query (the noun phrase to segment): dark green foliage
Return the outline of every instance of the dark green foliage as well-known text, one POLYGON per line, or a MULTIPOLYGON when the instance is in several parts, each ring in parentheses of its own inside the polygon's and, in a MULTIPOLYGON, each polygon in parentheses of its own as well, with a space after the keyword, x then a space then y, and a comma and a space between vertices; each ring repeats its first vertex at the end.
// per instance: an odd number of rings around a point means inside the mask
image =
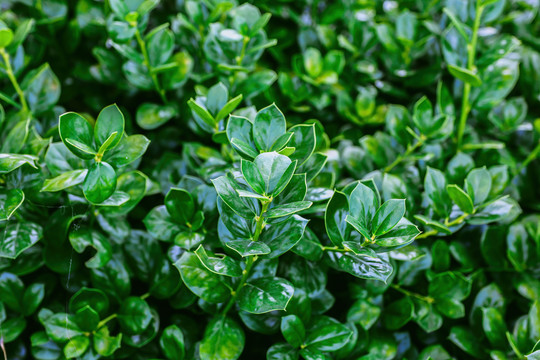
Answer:
POLYGON ((290 360, 471 359, 540 359, 540 103, 540 4, 539 0, 343 1, 265 0, 249 3, 233 0, 38 0, 3 0, 0 5, 0 359, 115 359, 224 360, 247 359, 290 360))

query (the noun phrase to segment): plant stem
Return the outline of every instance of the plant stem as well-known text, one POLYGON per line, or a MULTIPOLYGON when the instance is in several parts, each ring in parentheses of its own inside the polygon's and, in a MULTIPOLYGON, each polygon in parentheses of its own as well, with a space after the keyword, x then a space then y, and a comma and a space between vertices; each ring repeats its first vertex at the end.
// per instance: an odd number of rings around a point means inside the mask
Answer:
POLYGON ((4 341, 3 337, 0 337, 0 347, 2 351, 4 359, 5 360, 9 359, 7 357, 7 353, 4 345, 4 341))
POLYGON ((154 72, 152 66, 151 66, 145 41, 143 40, 141 35, 137 27, 136 28, 135 35, 140 48, 144 58, 144 62, 147 68, 150 75, 155 88, 164 103, 167 103, 167 99, 165 94, 165 90, 161 88, 156 74, 154 72))
POLYGON ((427 296, 424 296, 420 294, 408 291, 409 290, 404 289, 398 285, 392 284, 390 284, 390 287, 403 294, 410 297, 414 297, 420 300, 432 304, 435 300, 435 299, 431 297, 427 296))
POLYGON ((150 296, 150 293, 146 293, 142 295, 141 294, 140 299, 144 300, 150 296))
POLYGON ((243 270, 242 277, 236 289, 231 292, 231 298, 225 307, 221 316, 225 317, 229 311, 236 301, 239 292, 246 283, 247 279, 252 268, 258 258, 255 254, 255 256, 248 256, 246 262, 246 268, 243 270))
POLYGON ((429 237, 435 235, 439 233, 438 230, 432 230, 425 232, 421 234, 416 237, 417 240, 420 239, 429 237))
POLYGON ((115 313, 113 314, 112 314, 103 320, 98 323, 97 329, 99 329, 105 325, 110 321, 116 318, 117 316, 117 314, 115 313))
MULTIPOLYGON (((231 298, 224 308, 222 314, 224 318, 236 301, 239 292, 246 283, 250 272, 255 262, 257 261, 258 257, 257 255, 254 256, 248 256, 246 260, 246 266, 242 273, 242 277, 235 291, 231 291, 231 298)), ((272 200, 263 202, 260 215, 256 217, 256 226, 254 235, 252 241, 256 242, 259 238, 262 231, 265 225, 264 215, 266 212, 272 200)))
MULTIPOLYGON (((449 227, 461 224, 462 223, 467 219, 470 214, 464 214, 449 223, 448 220, 445 220, 445 226, 449 227)), ((425 238, 439 234, 439 231, 435 229, 428 231, 417 236, 416 239, 421 239, 425 238)))
POLYGON ((538 157, 537 156, 540 154, 540 141, 539 141, 535 148, 531 151, 525 160, 519 167, 516 171, 516 176, 520 174, 519 173, 528 166, 530 162, 531 162, 538 157))
POLYGON ((384 168, 384 172, 386 173, 390 172, 393 168, 399 164, 408 157, 417 149, 421 146, 422 146, 424 142, 424 138, 420 138, 414 145, 410 146, 408 146, 406 152, 403 154, 398 155, 394 161, 391 164, 384 168))
POLYGON ((256 217, 257 222, 256 223, 256 227, 252 242, 253 241, 255 242, 258 241, 258 240, 263 228, 264 228, 265 222, 263 215, 265 214, 271 202, 272 201, 267 201, 269 202, 264 202, 262 206, 261 213, 258 217, 256 217))
POLYGON ((0 48, 0 53, 6 65, 6 72, 11 83, 18 95, 22 106, 22 111, 26 113, 29 110, 27 102, 23 92, 16 78, 11 65, 10 58, 9 54, 5 50, 5 48, 0 48))
MULTIPOLYGON (((467 46, 468 57, 467 66, 467 70, 471 71, 475 71, 475 59, 479 28, 484 7, 479 5, 481 1, 476 1, 476 14, 472 32, 472 37, 471 41, 467 46)), ((467 82, 464 85, 462 103, 461 111, 457 135, 457 150, 460 151, 462 144, 462 140, 465 129, 468 116, 470 109, 469 99, 471 90, 471 84, 467 82)))
POLYGON ((247 44, 249 43, 250 39, 248 36, 244 36, 243 41, 243 42, 240 54, 236 59, 237 65, 240 66, 242 66, 241 65, 246 53, 247 44))

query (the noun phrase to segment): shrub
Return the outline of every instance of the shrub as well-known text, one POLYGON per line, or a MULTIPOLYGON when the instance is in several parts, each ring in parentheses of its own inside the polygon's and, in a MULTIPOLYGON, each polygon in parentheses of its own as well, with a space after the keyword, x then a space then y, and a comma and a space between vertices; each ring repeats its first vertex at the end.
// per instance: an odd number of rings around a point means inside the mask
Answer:
POLYGON ((83 0, 6 1, 0 7, 0 346, 5 359, 264 359, 540 359, 540 199, 538 192, 540 140, 540 58, 538 1, 496 0, 432 1, 259 1, 252 4, 235 1, 83 0))

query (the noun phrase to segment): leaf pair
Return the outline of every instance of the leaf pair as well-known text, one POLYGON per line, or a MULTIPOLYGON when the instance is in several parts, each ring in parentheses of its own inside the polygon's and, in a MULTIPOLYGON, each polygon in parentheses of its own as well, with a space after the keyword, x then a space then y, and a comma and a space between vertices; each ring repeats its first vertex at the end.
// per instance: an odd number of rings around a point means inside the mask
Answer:
POLYGON ((80 169, 64 172, 55 178, 46 180, 41 191, 59 191, 82 183, 82 189, 87 200, 94 204, 118 206, 129 200, 129 196, 123 192, 115 192, 117 184, 117 173, 113 165, 119 167, 124 166, 138 159, 145 152, 149 142, 143 135, 124 136, 124 117, 117 106, 113 104, 103 109, 98 116, 94 128, 87 120, 77 113, 69 112, 60 116, 59 127, 60 136, 65 146, 75 155, 84 160, 94 159, 88 169, 80 169))

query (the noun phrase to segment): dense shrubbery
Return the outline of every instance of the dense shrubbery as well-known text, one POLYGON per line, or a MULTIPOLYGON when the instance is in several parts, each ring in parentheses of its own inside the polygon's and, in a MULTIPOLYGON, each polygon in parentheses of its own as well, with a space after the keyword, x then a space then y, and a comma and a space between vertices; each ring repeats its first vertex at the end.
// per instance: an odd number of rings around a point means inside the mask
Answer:
POLYGON ((273 359, 540 359, 540 199, 539 195, 540 109, 539 0, 352 1, 313 1, 263 0, 250 4, 231 1, 107 0, 3 0, 0 10, 0 344, 5 359, 273 359))

